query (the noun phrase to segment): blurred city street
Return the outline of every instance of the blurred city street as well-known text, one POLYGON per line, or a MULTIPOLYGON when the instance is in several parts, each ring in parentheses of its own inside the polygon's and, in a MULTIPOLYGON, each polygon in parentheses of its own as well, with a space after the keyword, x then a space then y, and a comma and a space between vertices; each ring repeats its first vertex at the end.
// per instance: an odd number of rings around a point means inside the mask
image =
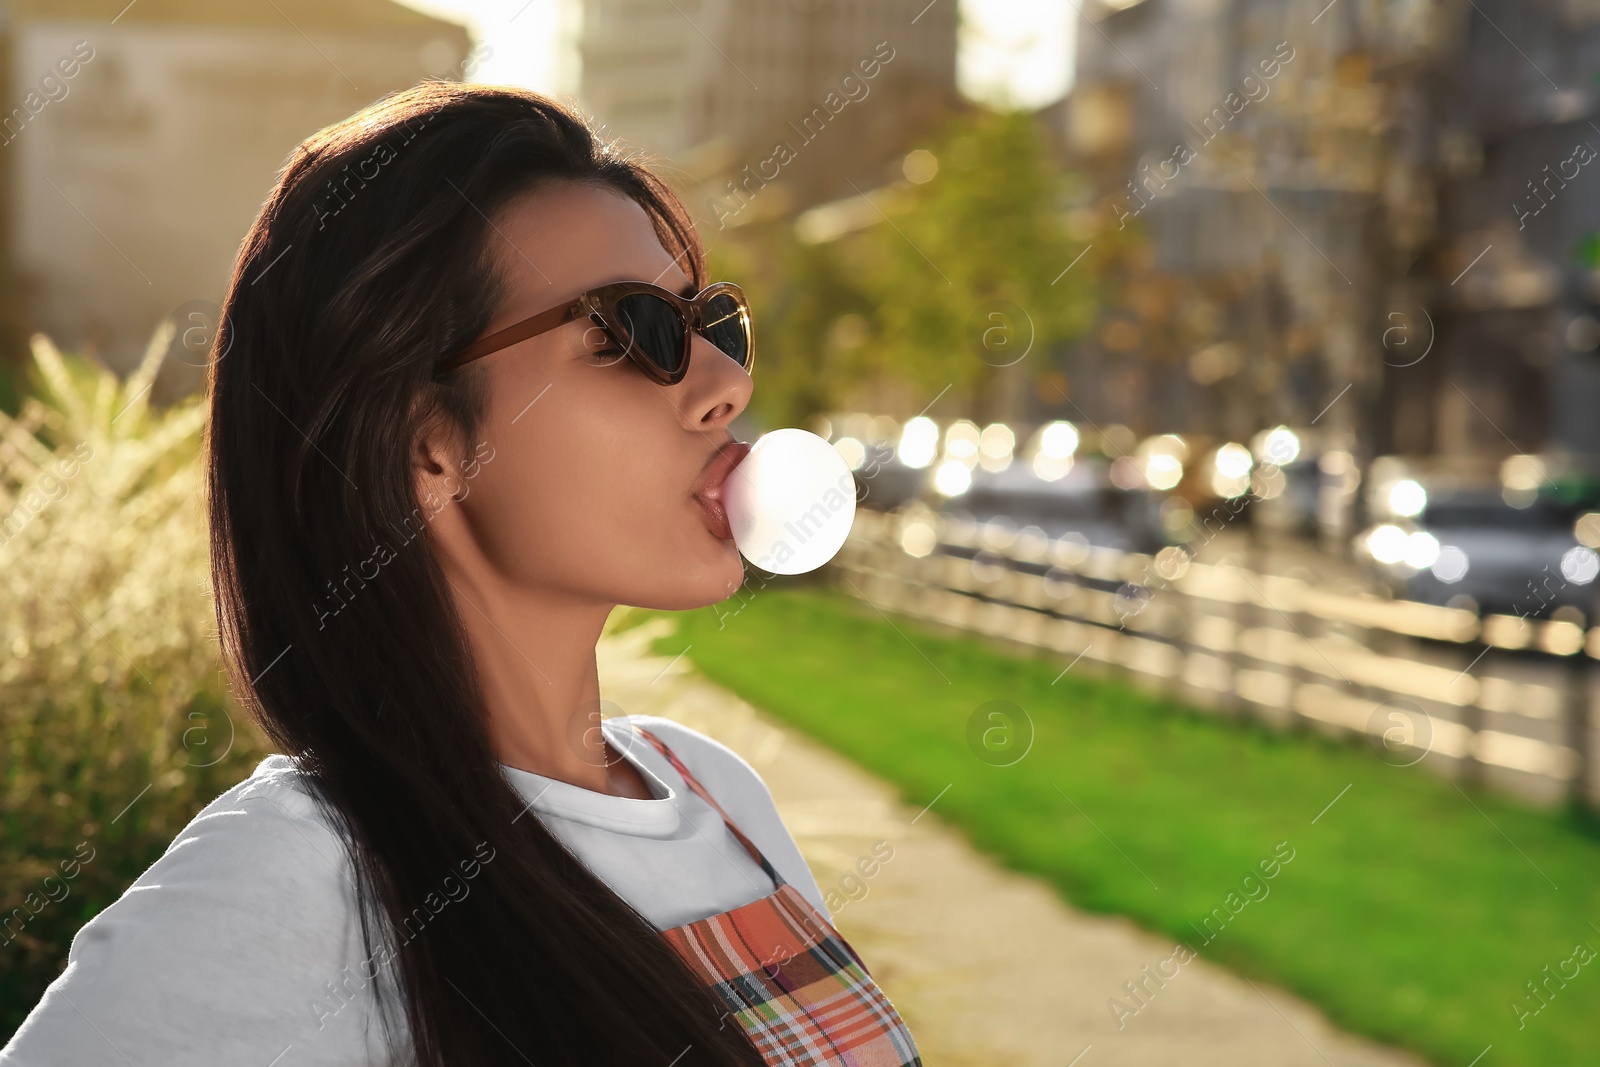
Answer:
MULTIPOLYGON (((811 573, 727 572, 725 599, 664 611, 624 603, 599 655, 609 713, 664 714, 723 740, 765 779, 833 911, 936 1064, 1234 1063, 1523 1067, 1600 1061, 1600 924, 1600 169, 1599 0, 160 0, 0 0, 8 98, 0 110, 0 618, 0 733, 8 744, 0 852, 0 1045, 62 968, 74 934, 154 861, 191 816, 274 749, 222 668, 204 499, 208 382, 229 354, 224 308, 245 235, 297 144, 421 81, 518 86, 567 104, 617 157, 643 160, 681 204, 704 246, 704 283, 736 282, 751 330, 727 371, 750 393, 729 432, 740 442, 799 427, 826 441, 855 479, 855 513, 844 547, 811 573), (85 841, 102 849, 70 896, 36 909, 40 879, 85 841)), ((313 223, 349 224, 403 168, 390 150, 326 186, 313 223)), ((415 196, 446 213, 466 194, 434 182, 415 196)), ((295 425, 309 449, 334 448, 327 425, 295 425)), ((808 513, 790 533, 803 543, 834 516, 808 513)), ((693 338, 682 303, 664 333, 693 338)), ((567 438, 537 456, 564 464, 567 438)))

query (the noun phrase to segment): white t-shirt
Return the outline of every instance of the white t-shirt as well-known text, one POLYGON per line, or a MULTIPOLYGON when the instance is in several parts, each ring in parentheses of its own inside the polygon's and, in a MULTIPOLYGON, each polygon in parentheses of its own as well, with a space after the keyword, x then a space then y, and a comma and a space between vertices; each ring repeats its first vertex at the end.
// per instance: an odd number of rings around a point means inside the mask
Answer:
MULTIPOLYGON (((258 1067, 346 1066, 389 1063, 374 1002, 374 983, 393 982, 391 970, 375 966, 363 946, 349 864, 340 832, 325 821, 293 759, 271 754, 248 777, 206 806, 122 896, 79 929, 71 944, 67 965, 0 1054, 0 1067, 105 1067, 237 1064, 258 1067)), ((741 906, 774 891, 773 883, 726 828, 716 810, 692 792, 663 755, 626 725, 637 722, 665 742, 788 881, 826 916, 823 897, 758 773, 731 749, 688 727, 654 716, 623 716, 603 721, 603 732, 649 784, 653 800, 598 793, 502 764, 502 771, 544 824, 610 887, 661 930, 741 906)), ((458 879, 451 898, 433 907, 452 907, 470 895, 471 880, 458 879)), ((407 1047, 403 1009, 393 1013, 401 1049, 407 1047)))

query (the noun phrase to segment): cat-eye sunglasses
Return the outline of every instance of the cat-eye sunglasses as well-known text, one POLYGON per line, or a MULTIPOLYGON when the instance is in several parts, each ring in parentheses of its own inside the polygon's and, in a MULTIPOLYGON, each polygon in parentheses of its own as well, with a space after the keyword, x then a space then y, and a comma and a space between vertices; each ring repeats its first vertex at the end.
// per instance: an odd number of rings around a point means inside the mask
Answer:
POLYGON ((627 281, 598 286, 561 305, 529 317, 483 337, 441 361, 435 372, 439 376, 471 361, 587 315, 621 351, 617 358, 629 357, 650 379, 666 386, 678 383, 687 372, 693 334, 697 332, 750 373, 753 366, 753 342, 750 308, 741 288, 730 282, 716 282, 689 299, 648 281, 627 281))

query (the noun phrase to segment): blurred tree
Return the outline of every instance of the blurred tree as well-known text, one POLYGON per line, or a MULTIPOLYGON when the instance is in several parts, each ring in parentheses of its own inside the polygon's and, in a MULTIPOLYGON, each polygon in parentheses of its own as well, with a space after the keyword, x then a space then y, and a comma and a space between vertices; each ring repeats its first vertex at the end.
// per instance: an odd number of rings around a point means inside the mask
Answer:
POLYGON ((814 232, 803 240, 787 219, 739 227, 711 249, 712 266, 745 284, 756 314, 758 386, 751 405, 760 419, 772 425, 803 424, 816 413, 841 406, 868 382, 897 383, 930 400, 947 387, 978 417, 997 408, 1002 375, 1021 375, 1027 379, 1061 379, 1055 359, 1062 343, 1085 334, 1095 321, 1099 271, 1122 242, 1122 234, 1088 235, 1067 222, 1081 186, 1052 158, 1032 114, 975 110, 955 116, 931 146, 912 154, 905 177, 861 194, 861 200, 826 206, 847 221, 821 239, 814 232))
POLYGON ((876 332, 869 347, 879 367, 913 382, 931 398, 947 385, 966 393, 972 413, 981 418, 993 413, 1001 368, 1031 357, 1040 373, 1051 371, 1047 360, 1059 344, 1085 333, 1093 323, 1098 256, 1086 242, 1068 236, 1069 179, 1049 154, 1031 114, 975 111, 957 116, 931 151, 933 176, 922 183, 896 183, 878 203, 887 223, 871 227, 853 240, 863 246, 864 283, 877 309, 876 332))
POLYGON ((1575 253, 1578 263, 1591 270, 1600 269, 1600 232, 1590 232, 1580 238, 1575 247, 1575 253))
POLYGON ((715 277, 737 278, 750 297, 755 325, 756 387, 751 404, 756 421, 768 427, 804 425, 814 416, 833 407, 864 379, 865 371, 855 357, 860 345, 839 344, 853 339, 835 326, 839 321, 864 322, 873 312, 871 300, 842 260, 836 245, 803 243, 795 239, 787 222, 748 233, 742 240, 715 246, 709 256, 715 277))

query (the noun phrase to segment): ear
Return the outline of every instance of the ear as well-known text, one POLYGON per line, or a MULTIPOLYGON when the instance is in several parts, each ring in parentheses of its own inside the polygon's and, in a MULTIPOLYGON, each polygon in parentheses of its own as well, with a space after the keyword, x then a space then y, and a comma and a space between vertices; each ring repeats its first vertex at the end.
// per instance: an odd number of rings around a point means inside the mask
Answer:
POLYGON ((416 499, 430 515, 444 506, 447 499, 465 495, 466 486, 460 475, 460 446, 456 429, 443 414, 440 408, 425 395, 419 395, 412 404, 412 424, 417 428, 413 434, 410 455, 410 464, 416 499))

